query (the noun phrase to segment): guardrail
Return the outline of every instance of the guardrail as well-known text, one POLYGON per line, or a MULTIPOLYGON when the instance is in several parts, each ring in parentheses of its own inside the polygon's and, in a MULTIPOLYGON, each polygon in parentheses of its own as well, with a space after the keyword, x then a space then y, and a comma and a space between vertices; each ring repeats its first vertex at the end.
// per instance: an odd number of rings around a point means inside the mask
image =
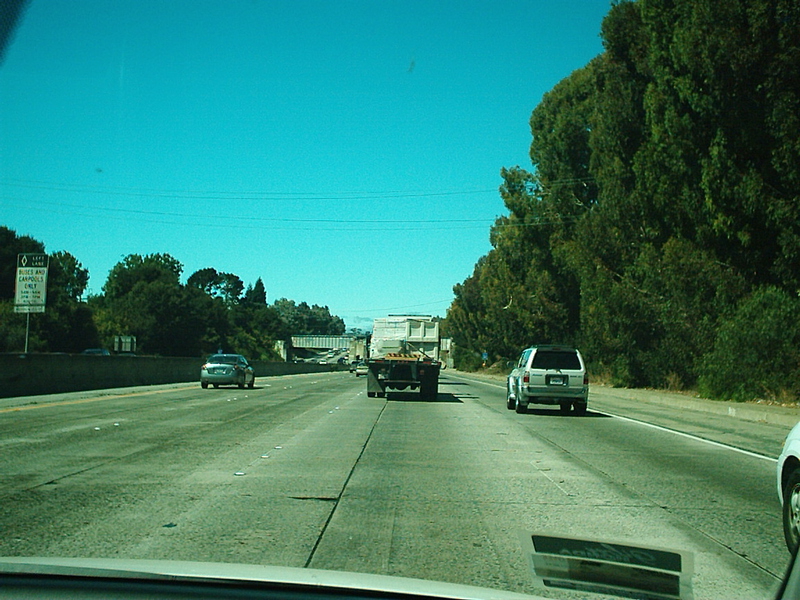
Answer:
MULTIPOLYGON (((0 354, 0 397, 15 397, 111 388, 199 381, 202 359, 189 358, 116 355, 24 354, 0 354)), ((252 361, 256 376, 260 377, 302 373, 323 372, 347 369, 347 365, 319 365, 311 363, 293 363, 252 361)))

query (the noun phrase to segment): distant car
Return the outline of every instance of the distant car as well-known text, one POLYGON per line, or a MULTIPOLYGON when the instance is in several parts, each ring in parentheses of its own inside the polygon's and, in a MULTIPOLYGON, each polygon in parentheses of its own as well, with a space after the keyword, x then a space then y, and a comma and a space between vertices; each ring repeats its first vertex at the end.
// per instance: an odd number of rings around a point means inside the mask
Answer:
POLYGON ((207 388, 209 384, 216 388, 220 385, 236 385, 240 388, 248 387, 253 389, 255 377, 253 368, 244 356, 237 354, 217 354, 209 356, 202 366, 200 379, 202 388, 207 388))
POLYGON ((355 371, 355 376, 358 377, 362 375, 366 376, 369 370, 367 365, 364 361, 360 361, 356 366, 355 371))
POLYGON ((777 490, 782 506, 784 536, 789 550, 793 555, 800 546, 800 422, 790 432, 787 437, 777 463, 777 490))
POLYGON ((104 348, 89 348, 81 352, 81 354, 86 355, 107 356, 111 355, 110 351, 104 348))
POLYGON ((562 413, 568 413, 572 407, 576 415, 586 414, 588 401, 588 377, 581 354, 577 349, 565 346, 544 345, 527 348, 521 354, 507 381, 507 408, 518 413, 526 413, 529 404, 559 405, 562 413))

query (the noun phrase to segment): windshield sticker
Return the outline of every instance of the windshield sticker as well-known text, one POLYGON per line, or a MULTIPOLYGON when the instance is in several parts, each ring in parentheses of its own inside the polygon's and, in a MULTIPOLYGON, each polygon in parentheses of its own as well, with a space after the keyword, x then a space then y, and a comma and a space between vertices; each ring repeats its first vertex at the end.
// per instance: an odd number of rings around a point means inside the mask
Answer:
POLYGON ((660 548, 636 546, 615 542, 591 540, 545 534, 522 533, 523 548, 528 556, 535 583, 540 587, 550 589, 555 588, 650 600, 691 600, 693 596, 692 590, 693 558, 691 553, 660 548))

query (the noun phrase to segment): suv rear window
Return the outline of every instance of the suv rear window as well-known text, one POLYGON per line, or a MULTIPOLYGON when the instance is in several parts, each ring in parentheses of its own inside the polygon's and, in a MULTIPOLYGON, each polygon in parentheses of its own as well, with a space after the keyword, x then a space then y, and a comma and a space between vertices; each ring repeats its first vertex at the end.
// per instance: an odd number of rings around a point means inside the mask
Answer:
POLYGON ((560 350, 556 351, 552 350, 537 350, 532 362, 531 368, 540 369, 571 370, 580 370, 581 366, 576 352, 560 350))

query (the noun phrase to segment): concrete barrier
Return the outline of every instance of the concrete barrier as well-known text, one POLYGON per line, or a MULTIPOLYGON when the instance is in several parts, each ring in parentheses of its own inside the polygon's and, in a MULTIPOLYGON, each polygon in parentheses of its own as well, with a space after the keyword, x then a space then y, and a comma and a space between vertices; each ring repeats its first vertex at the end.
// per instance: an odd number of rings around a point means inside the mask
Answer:
MULTIPOLYGON (((0 354, 0 397, 5 398, 111 388, 199 381, 202 359, 188 358, 114 355, 110 356, 55 354, 0 354)), ((290 363, 253 361, 256 377, 329 371, 347 369, 346 365, 320 365, 309 363, 290 363)))

